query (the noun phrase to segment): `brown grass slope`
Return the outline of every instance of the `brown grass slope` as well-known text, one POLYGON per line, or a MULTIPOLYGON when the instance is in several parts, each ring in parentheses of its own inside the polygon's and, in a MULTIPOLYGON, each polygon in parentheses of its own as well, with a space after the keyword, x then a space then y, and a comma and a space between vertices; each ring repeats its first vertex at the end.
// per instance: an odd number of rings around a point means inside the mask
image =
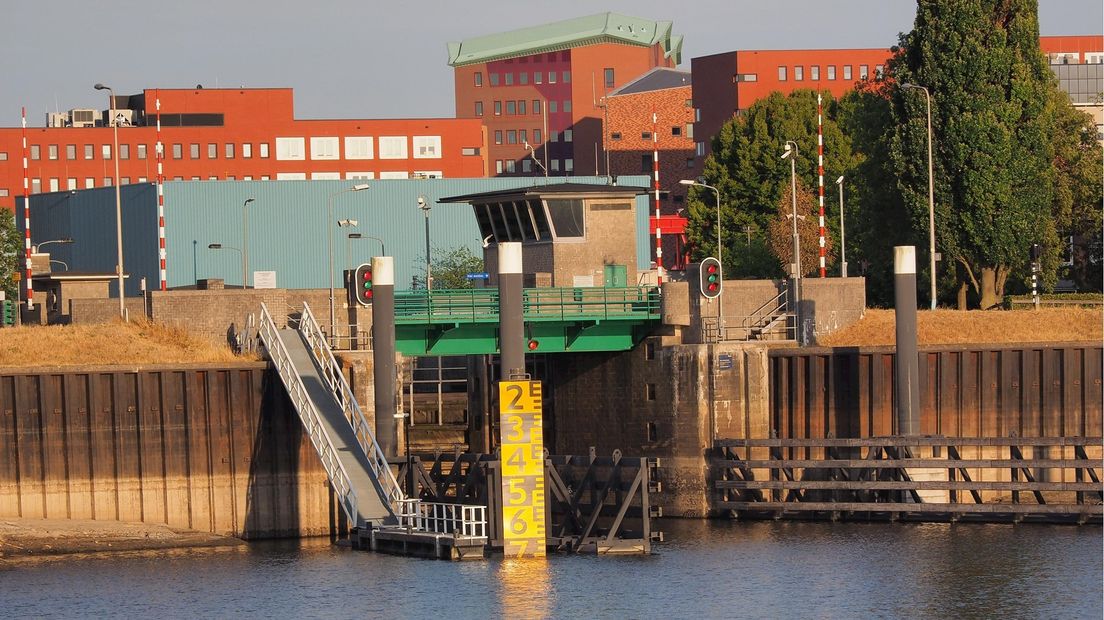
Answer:
MULTIPOLYGON (((1002 344, 1036 342, 1101 341, 1104 337, 1103 315, 1101 310, 1082 308, 1045 308, 1038 310, 997 311, 974 311, 964 312, 953 310, 919 311, 918 316, 918 340, 920 345, 963 344, 1002 344)), ((875 346, 895 344, 895 319, 893 310, 867 310, 865 317, 857 323, 818 340, 821 346, 875 346)))
POLYGON ((0 367, 66 366, 85 365, 142 365, 188 363, 225 363, 254 359, 236 355, 226 346, 218 346, 178 328, 146 321, 132 321, 128 323, 118 321, 110 324, 62 326, 35 326, 0 329, 0 367))

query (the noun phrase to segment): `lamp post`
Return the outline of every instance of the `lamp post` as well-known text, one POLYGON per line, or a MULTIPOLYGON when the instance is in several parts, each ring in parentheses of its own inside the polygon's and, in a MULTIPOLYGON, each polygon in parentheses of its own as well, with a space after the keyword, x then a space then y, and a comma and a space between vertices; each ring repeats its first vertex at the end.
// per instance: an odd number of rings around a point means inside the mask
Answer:
POLYGON ((37 244, 32 247, 32 253, 39 253, 40 249, 44 246, 50 244, 71 244, 75 241, 71 238, 65 237, 67 238, 63 238, 52 240, 44 241, 37 244))
POLYGON ((353 263, 350 259, 351 256, 350 245, 351 240, 358 239, 366 239, 378 241, 381 246, 380 256, 386 256, 385 245, 383 240, 377 237, 365 235, 361 233, 348 233, 346 241, 346 260, 350 269, 353 269, 353 263))
POLYGON ((902 82, 901 87, 905 89, 923 90, 926 100, 927 122, 927 139, 929 202, 929 247, 930 269, 930 309, 935 310, 937 305, 936 274, 935 226, 934 217, 934 191, 933 158, 932 152, 933 138, 931 120, 931 96, 928 87, 902 82))
POLYGON ((836 183, 839 189, 839 193, 840 211, 839 215, 840 221, 841 247, 841 277, 848 278, 845 250, 844 206, 844 176, 837 177, 836 183))
POLYGON ((428 203, 424 195, 420 195, 417 200, 418 207, 423 211, 425 218, 425 240, 426 262, 426 278, 425 282, 427 292, 432 290, 432 284, 430 234, 430 215, 431 207, 428 203))
POLYGON ((330 343, 333 347, 336 343, 335 336, 335 321, 336 323, 333 278, 334 265, 333 254, 333 203, 335 198, 340 195, 345 193, 362 191, 370 188, 369 184, 356 184, 351 187, 332 194, 327 198, 327 216, 325 221, 326 231, 327 229, 329 267, 328 272, 329 294, 330 336, 330 343))
MULTIPOLYGON (((220 243, 212 243, 208 245, 208 249, 217 250, 228 250, 237 251, 241 255, 245 254, 241 249, 230 246, 226 246, 220 243)), ((244 281, 244 271, 243 273, 243 283, 244 281)), ((244 284, 243 287, 244 290, 244 284)))
POLYGON ((536 157, 535 153, 535 149, 526 140, 524 143, 524 147, 529 153, 530 157, 543 172, 545 177, 547 177, 548 173, 547 169, 541 161, 536 157))
POLYGON ((800 216, 797 211, 796 186, 796 168, 795 161, 798 154, 798 147, 795 141, 786 141, 782 159, 789 159, 791 166, 791 195, 792 211, 790 215, 792 222, 792 240, 793 254, 792 273, 794 297, 793 302, 795 321, 795 337, 800 345, 802 341, 800 330, 801 279, 802 275, 800 249, 800 240, 797 223, 800 216))
POLYGON ((93 88, 97 90, 107 90, 109 94, 109 101, 108 112, 113 130, 114 142, 112 157, 114 161, 114 178, 116 210, 117 271, 119 295, 119 306, 120 318, 126 320, 126 315, 124 295, 124 270, 123 253, 121 203, 118 143, 118 127, 116 119, 113 113, 115 96, 112 87, 97 82, 93 88))
POLYGON ((724 340, 723 299, 723 294, 724 290, 723 279, 722 240, 722 228, 720 194, 719 189, 713 186, 695 180, 683 179, 678 182, 683 185, 692 186, 698 186, 710 189, 714 192, 716 203, 717 227, 717 259, 721 269, 721 286, 717 294, 718 304, 718 321, 719 339, 724 340))
POLYGON ((249 242, 248 237, 248 205, 256 200, 252 197, 246 199, 243 203, 242 207, 243 229, 242 269, 243 275, 243 289, 248 287, 248 283, 247 279, 249 274, 248 267, 249 242))

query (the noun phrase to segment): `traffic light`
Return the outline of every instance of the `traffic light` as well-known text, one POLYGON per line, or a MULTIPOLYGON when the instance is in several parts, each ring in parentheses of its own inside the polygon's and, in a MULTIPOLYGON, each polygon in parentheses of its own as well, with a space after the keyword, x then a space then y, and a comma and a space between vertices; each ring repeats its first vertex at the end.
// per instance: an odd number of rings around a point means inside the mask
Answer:
POLYGON ((702 260, 699 270, 700 287, 701 293, 704 297, 711 299, 719 296, 721 291, 722 280, 721 266, 717 258, 709 257, 702 260))
POLYGON ((354 298, 360 305, 365 306, 369 305, 372 301, 373 293, 373 281, 372 268, 370 264, 362 264, 355 269, 352 285, 354 288, 354 298))
POLYGON ((8 300, 3 300, 0 304, 2 304, 2 317, 0 317, 0 325, 7 327, 15 325, 15 302, 8 300))

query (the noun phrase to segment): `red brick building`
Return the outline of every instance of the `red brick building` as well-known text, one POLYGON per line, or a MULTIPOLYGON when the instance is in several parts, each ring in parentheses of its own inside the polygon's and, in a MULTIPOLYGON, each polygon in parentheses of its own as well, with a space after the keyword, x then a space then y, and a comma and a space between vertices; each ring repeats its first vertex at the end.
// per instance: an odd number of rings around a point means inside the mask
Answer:
POLYGON ((606 99, 607 152, 612 175, 635 174, 653 175, 655 155, 658 151, 661 216, 657 221, 654 215, 650 218, 650 234, 654 238, 656 226, 660 226, 664 245, 664 268, 683 268, 685 255, 685 218, 682 213, 687 187, 678 183, 681 179, 694 178, 694 114, 690 73, 668 68, 655 68, 633 81, 609 93, 606 99))
POLYGON ((542 175, 568 175, 606 174, 602 140, 603 100, 607 94, 653 68, 676 66, 680 60, 682 38, 671 34, 671 22, 658 22, 610 13, 606 13, 485 36, 449 44, 449 64, 454 68, 457 118, 479 119, 487 129, 487 160, 492 175, 542 175))
MULTIPOLYGON (((463 119, 329 120, 298 120, 294 118, 292 89, 195 89, 147 90, 138 95, 116 97, 111 111, 79 110, 48 116, 46 127, 27 127, 30 193, 61 191, 111 185, 114 177, 114 141, 108 120, 112 115, 120 119, 118 153, 121 184, 153 181, 156 177, 156 101, 160 99, 161 137, 164 147, 164 174, 168 180, 270 180, 408 178, 415 176, 456 177, 484 177, 487 173, 483 127, 479 121, 463 119)), ((12 209, 23 188, 21 127, 0 129, 0 207, 12 209)))

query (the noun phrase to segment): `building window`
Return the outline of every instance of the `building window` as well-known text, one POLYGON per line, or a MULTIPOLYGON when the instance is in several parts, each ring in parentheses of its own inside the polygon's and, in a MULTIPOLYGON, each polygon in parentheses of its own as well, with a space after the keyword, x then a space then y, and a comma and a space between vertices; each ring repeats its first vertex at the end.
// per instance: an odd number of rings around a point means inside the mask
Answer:
POLYGON ((884 79, 884 65, 878 64, 875 68, 875 77, 878 79, 884 79))
POLYGON ((59 180, 56 178, 49 178, 49 192, 56 192, 60 190, 59 184, 59 180))
POLYGON ((565 83, 570 83, 571 81, 571 76, 570 71, 563 71, 562 74, 562 82, 565 83))
POLYGON ((225 143, 225 159, 235 159, 235 143, 225 143))
POLYGON ((542 140, 542 133, 541 129, 533 129, 533 135, 534 143, 540 144, 542 140))
POLYGON ((483 83, 483 76, 482 72, 474 72, 474 87, 482 87, 483 83))
POLYGON ((527 104, 526 100, 519 100, 517 103, 518 107, 517 112, 519 115, 523 115, 527 113, 526 108, 527 104))
POLYGON ((516 115, 516 102, 512 100, 506 102, 506 115, 516 115))
POLYGON ((696 156, 701 157, 705 156, 705 143, 701 141, 695 142, 696 156))
POLYGON ((130 184, 130 177, 124 176, 120 178, 120 185, 126 185, 130 184))
POLYGON ((541 114, 541 100, 532 100, 532 108, 533 114, 541 114))
POLYGON ((190 159, 198 159, 200 155, 200 145, 193 142, 190 146, 190 159))
POLYGON ((523 129, 522 129, 520 130, 519 131, 519 141, 522 143, 526 143, 528 142, 527 135, 527 130, 523 129))
POLYGON ((831 81, 836 80, 836 65, 828 65, 827 68, 827 79, 831 81))
POLYGON ((532 170, 532 162, 530 158, 526 158, 522 160, 522 173, 530 173, 532 170))
POLYGON ((548 109, 549 113, 557 113, 558 102, 554 100, 547 101, 548 109))
POLYGON ((31 180, 31 193, 36 194, 41 193, 41 179, 35 178, 31 180))
POLYGON ((654 442, 658 441, 657 424, 654 422, 646 422, 646 433, 648 442, 654 442))
POLYGON ((671 132, 672 136, 681 136, 682 134, 682 127, 680 126, 674 126, 671 128, 671 132))
POLYGON ((216 159, 218 150, 216 143, 208 143, 207 150, 207 159, 216 159))
POLYGON ((494 87, 499 85, 499 74, 495 73, 489 73, 490 82, 490 86, 494 87))
POLYGON ((495 130, 494 135, 494 142, 497 146, 503 144, 503 130, 495 130))
POLYGON ((363 136, 348 136, 344 138, 345 144, 345 159, 352 160, 368 160, 374 158, 373 141, 371 137, 363 136))
POLYGON ((694 167, 695 158, 689 157, 691 158, 686 158, 686 168, 691 169, 694 167))
MULTIPOLYGON (((656 400, 656 384, 652 383, 646 383, 645 386, 645 394, 646 400, 651 401, 656 400)), ((649 436, 651 437, 654 433, 653 429, 649 429, 649 436)), ((650 442, 655 440, 650 438, 650 442)))
POLYGON ((113 179, 110 177, 104 177, 103 180, 103 187, 109 187, 113 185, 113 179))
POLYGON ((615 81, 615 73, 614 68, 604 68, 604 84, 605 88, 613 88, 615 81))
POLYGON ((90 177, 86 177, 84 181, 84 187, 88 189, 94 188, 95 187, 94 182, 94 178, 90 177))
MULTIPOLYGON (((270 154, 270 145, 267 143, 259 143, 259 153, 261 158, 269 158, 270 154)), ((268 180, 263 178, 262 178, 262 180, 268 180)))
POLYGON ((528 73, 526 72, 520 72, 519 75, 519 84, 522 85, 527 85, 528 83, 528 73))
MULTIPOLYGON (((736 74, 736 82, 757 82, 757 74, 753 73, 749 73, 747 74, 736 74)), ((689 105, 686 107, 690 107, 689 105)))
POLYGON ((172 155, 173 159, 182 159, 183 155, 182 154, 182 144, 176 143, 172 145, 172 155))
POLYGON ((136 145, 137 157, 139 160, 143 160, 147 159, 147 145, 143 144, 136 145))
POLYGON ((504 74, 504 85, 508 86, 513 85, 513 72, 508 72, 504 74))
POLYGON ((276 160, 295 160, 300 161, 305 159, 305 138, 301 137, 276 137, 276 160))
POLYGON ((461 147, 461 156, 474 156, 479 155, 480 148, 475 147, 461 147))
POLYGON ((121 160, 130 160, 130 144, 120 144, 118 148, 119 148, 119 156, 121 160))
POLYGON ((313 180, 340 180, 341 176, 339 172, 314 172, 309 176, 313 180))
POLYGON ((573 142, 573 130, 568 129, 563 132, 563 138, 565 142, 573 142))
POLYGON ((620 132, 612 132, 610 135, 610 139, 613 140, 621 140, 622 136, 620 132))
POLYGON ((40 149, 40 145, 30 145, 30 160, 40 160, 41 156, 40 149))
POLYGON ((502 102, 500 101, 495 101, 494 104, 494 115, 499 116, 502 114, 502 102))
POLYGON ((496 160, 495 164, 496 168, 496 174, 502 174, 504 169, 502 160, 496 160))
POLYGON ((94 159, 94 146, 87 143, 84 147, 84 160, 90 160, 94 159))
POLYGON ((475 116, 479 117, 483 117, 483 101, 474 101, 474 112, 475 116))
POLYGON ((0 152, 0 161, 7 161, 8 159, 8 153, 6 152, 0 152))
POLYGON ((105 160, 112 160, 112 144, 103 144, 101 149, 102 153, 102 158, 105 160))
POLYGON ((76 160, 76 144, 71 144, 66 146, 66 160, 76 160))
POLYGON ((252 159, 252 143, 242 143, 242 158, 247 159, 252 159))
POLYGON ((48 160, 57 160, 59 156, 59 152, 58 145, 48 145, 48 160))
POLYGON ((652 133, 650 132, 642 132, 640 137, 644 140, 649 140, 649 142, 652 138, 652 133))
POLYGON ((573 172, 573 158, 566 158, 564 161, 564 170, 567 172, 573 172))
POLYGON ((571 100, 565 100, 563 103, 562 107, 562 111, 565 113, 570 113, 572 110, 572 104, 571 100))
POLYGON ((688 122, 685 126, 685 136, 688 138, 693 139, 694 135, 693 129, 694 125, 688 122))
POLYGON ((336 160, 340 158, 339 151, 339 138, 330 136, 316 136, 310 138, 310 155, 312 160, 336 160))
POLYGON ((515 160, 510 159, 505 161, 505 169, 506 173, 515 173, 516 169, 515 160))
POLYGON ((441 158, 441 136, 413 136, 413 157, 416 159, 432 159, 441 158))
POLYGON ((509 130, 506 132, 507 142, 509 144, 518 144, 517 138, 517 134, 516 130, 509 130))
POLYGON ((817 64, 810 67, 810 79, 814 81, 820 80, 820 68, 817 64))
POLYGON ((9 197, 10 194, 8 189, 6 188, 0 188, 0 197, 5 197, 3 198, 9 197))
POLYGON ((778 66, 778 81, 787 81, 787 68, 784 66, 778 66))
POLYGON ((852 65, 843 65, 843 80, 852 80, 852 65))
POLYGON ((407 138, 404 136, 380 136, 379 141, 380 159, 408 159, 407 144, 407 138))
POLYGON ((548 71, 547 78, 549 84, 555 84, 557 81, 557 73, 554 71, 548 71))
POLYGON ((641 173, 651 173, 653 169, 653 159, 651 154, 642 154, 640 159, 641 165, 641 173))
POLYGON ((802 66, 794 66, 794 81, 803 81, 804 73, 802 66))
POLYGON ((868 65, 859 65, 859 80, 866 80, 869 76, 869 69, 868 65))
POLYGON ((554 172, 558 172, 560 168, 559 163, 560 163, 558 159, 553 159, 549 161, 549 167, 550 171, 554 172))
POLYGON ((543 82, 542 76, 543 76, 542 72, 540 71, 535 71, 534 74, 534 84, 542 84, 543 82))

